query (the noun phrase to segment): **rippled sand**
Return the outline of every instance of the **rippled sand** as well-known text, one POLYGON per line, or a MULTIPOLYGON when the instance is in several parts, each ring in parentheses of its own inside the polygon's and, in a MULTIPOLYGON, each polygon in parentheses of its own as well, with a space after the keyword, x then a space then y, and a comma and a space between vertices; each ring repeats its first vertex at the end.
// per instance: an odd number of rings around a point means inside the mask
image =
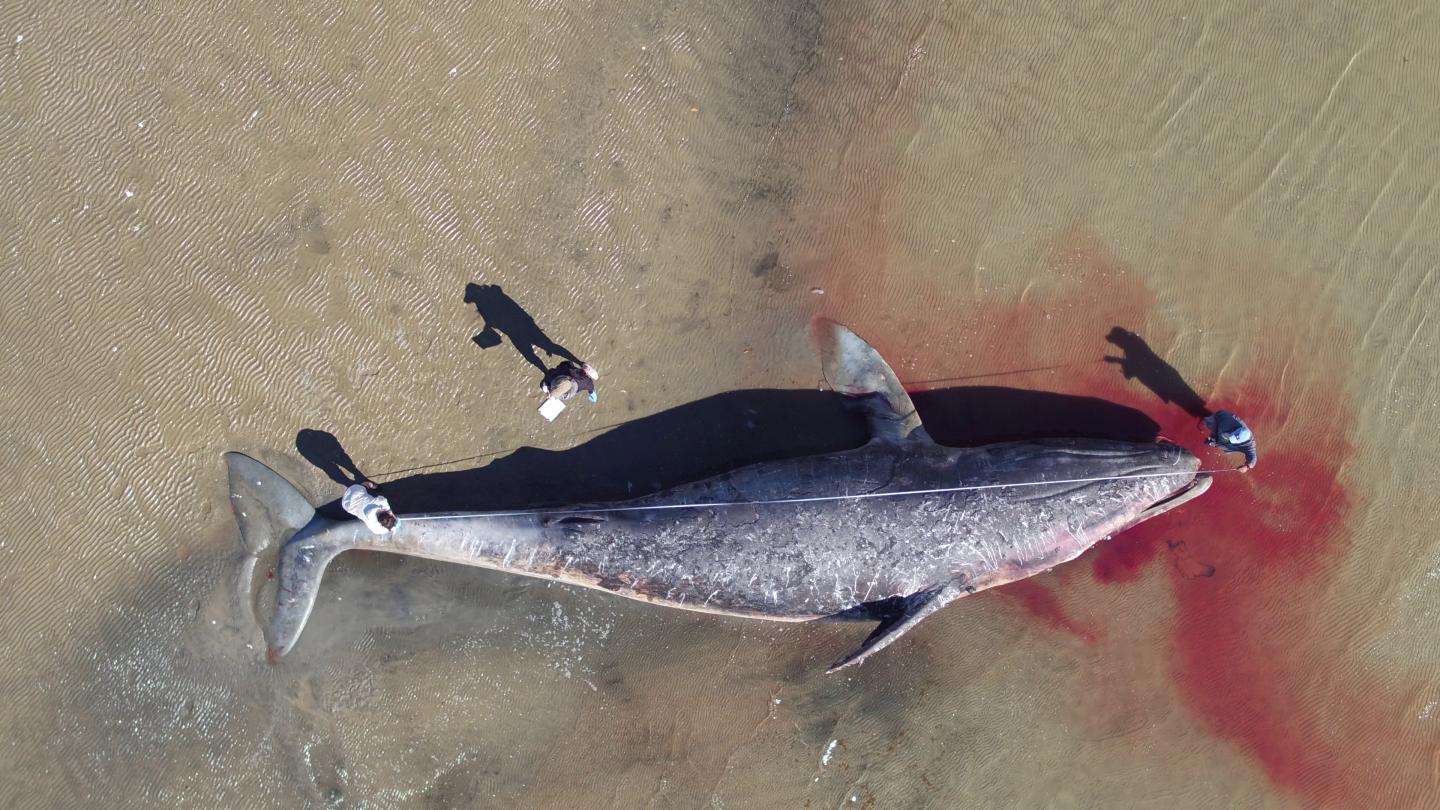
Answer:
POLYGON ((3 640, 0 790, 13 807, 485 807, 1428 806, 1440 803, 1439 546, 1436 529, 1440 220, 1436 94, 1440 19, 1431 5, 931 4, 382 4, 288 8, 202 1, 193 4, 33 3, 0 7, 0 244, 7 287, 3 337, 3 640), (1047 576, 955 604, 857 671, 826 677, 822 669, 866 634, 854 626, 783 626, 681 613, 476 570, 360 553, 340 558, 296 652, 267 666, 260 631, 268 555, 250 572, 228 506, 221 452, 241 449, 273 465, 323 504, 342 490, 295 448, 301 430, 330 431, 362 470, 413 498, 467 508, 627 496, 763 458, 849 446, 863 436, 825 394, 805 326, 821 314, 848 323, 890 357, 938 439, 961 442, 1113 427, 1105 404, 1020 391, 1091 397, 1140 410, 1165 436, 1196 443, 1173 380, 1247 416, 1261 440, 1259 469, 1047 576), (538 372, 508 343, 481 349, 484 318, 464 298, 467 284, 497 285, 556 343, 602 369, 599 405, 579 402, 552 425, 535 416, 538 372), (1176 377, 1103 361, 1115 325, 1139 334, 1176 377))

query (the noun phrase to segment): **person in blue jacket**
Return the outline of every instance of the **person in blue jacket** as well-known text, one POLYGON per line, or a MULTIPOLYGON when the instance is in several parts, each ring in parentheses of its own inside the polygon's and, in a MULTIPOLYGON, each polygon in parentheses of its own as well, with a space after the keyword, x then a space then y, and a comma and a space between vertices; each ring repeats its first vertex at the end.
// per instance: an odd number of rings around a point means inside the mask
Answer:
POLYGON ((1200 427, 1209 434, 1206 440, 1206 445, 1218 447, 1227 452, 1235 452, 1244 454, 1244 462, 1236 469, 1241 472, 1247 472, 1256 466, 1258 459, 1255 440, 1252 431, 1239 417, 1229 411, 1221 410, 1208 415, 1201 420, 1200 427))

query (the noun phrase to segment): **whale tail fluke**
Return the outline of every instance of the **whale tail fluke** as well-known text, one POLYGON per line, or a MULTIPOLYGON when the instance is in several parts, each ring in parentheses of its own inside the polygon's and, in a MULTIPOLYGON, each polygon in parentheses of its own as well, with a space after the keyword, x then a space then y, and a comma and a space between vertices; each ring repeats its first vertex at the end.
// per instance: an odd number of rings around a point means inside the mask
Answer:
POLYGON ((280 548, 274 574, 277 587, 276 604, 266 633, 268 645, 267 658, 272 664, 294 645, 311 612, 326 566, 339 553, 353 546, 346 538, 327 537, 327 531, 338 524, 319 515, 300 491, 280 474, 258 461, 240 453, 227 452, 225 458, 229 471, 231 502, 247 553, 257 556, 272 549, 280 548))
POLYGON ((315 514, 314 508, 300 491, 281 475, 259 461, 238 452, 226 452, 224 456, 228 468, 231 505, 241 532, 242 542, 247 552, 255 556, 281 544, 311 521, 315 514))

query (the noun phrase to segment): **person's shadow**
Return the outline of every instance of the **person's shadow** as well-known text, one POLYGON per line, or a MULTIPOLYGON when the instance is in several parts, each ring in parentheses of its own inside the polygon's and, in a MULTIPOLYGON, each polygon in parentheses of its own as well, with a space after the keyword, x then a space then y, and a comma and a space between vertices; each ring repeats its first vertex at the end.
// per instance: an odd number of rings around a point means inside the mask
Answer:
POLYGON ((543 372, 549 370, 536 353, 536 348, 552 356, 558 356, 579 365, 583 362, 574 354, 548 337, 539 327, 532 316, 502 290, 499 285, 484 285, 471 283, 466 286, 463 300, 468 304, 474 304, 485 323, 484 329, 471 340, 482 349, 492 348, 501 344, 503 334, 524 358, 543 372))
POLYGON ((1140 336, 1116 325, 1105 338, 1124 353, 1121 357, 1105 356, 1103 361, 1119 365, 1126 379, 1136 379, 1160 398, 1163 402, 1176 404, 1194 417, 1203 418, 1211 413, 1204 400, 1183 378, 1176 369, 1159 357, 1140 336))
POLYGON ((334 481, 344 487, 364 482, 369 478, 361 472, 333 434, 325 431, 307 428, 299 431, 296 437, 295 446, 300 455, 323 472, 334 481))

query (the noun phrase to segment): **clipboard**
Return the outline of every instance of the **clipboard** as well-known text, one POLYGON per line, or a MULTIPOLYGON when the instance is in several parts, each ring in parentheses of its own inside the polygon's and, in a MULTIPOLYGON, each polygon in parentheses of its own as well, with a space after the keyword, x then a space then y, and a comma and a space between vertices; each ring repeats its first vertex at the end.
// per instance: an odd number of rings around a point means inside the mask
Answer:
POLYGON ((547 397, 538 408, 538 413, 548 421, 553 421, 566 407, 565 403, 555 398, 547 397))

